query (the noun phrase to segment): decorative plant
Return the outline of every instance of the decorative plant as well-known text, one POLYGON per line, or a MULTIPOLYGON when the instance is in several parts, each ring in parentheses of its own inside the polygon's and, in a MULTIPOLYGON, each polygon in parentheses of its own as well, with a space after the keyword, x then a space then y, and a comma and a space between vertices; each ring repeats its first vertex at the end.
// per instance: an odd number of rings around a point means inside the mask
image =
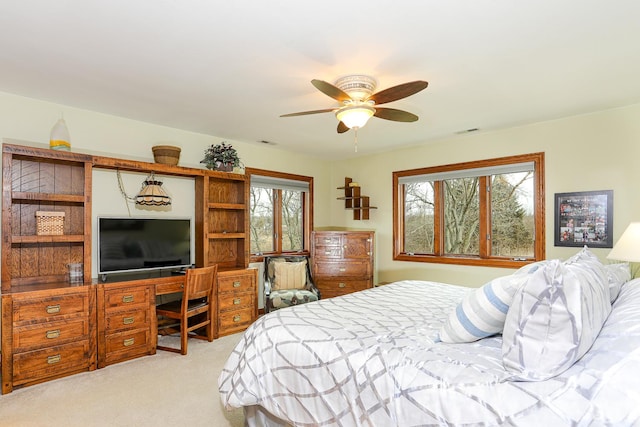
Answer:
POLYGON ((205 164, 208 169, 215 169, 225 165, 233 167, 241 166, 241 163, 237 151, 229 144, 223 142, 219 144, 213 144, 205 150, 205 158, 199 163, 205 164))

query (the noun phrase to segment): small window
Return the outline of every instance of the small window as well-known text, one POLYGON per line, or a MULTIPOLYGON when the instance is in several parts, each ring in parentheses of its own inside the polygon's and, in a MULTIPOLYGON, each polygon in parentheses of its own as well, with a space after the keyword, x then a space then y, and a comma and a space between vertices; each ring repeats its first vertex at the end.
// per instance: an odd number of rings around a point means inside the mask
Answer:
POLYGON ((393 172, 394 190, 394 259, 400 260, 511 267, 516 267, 526 262, 544 259, 544 219, 543 152, 526 155, 403 171, 393 172))
POLYGON ((309 238, 312 227, 312 213, 310 208, 311 204, 313 187, 313 178, 303 176, 263 170, 247 168, 246 172, 250 179, 250 232, 251 252, 252 256, 257 257, 267 254, 309 252, 309 238))

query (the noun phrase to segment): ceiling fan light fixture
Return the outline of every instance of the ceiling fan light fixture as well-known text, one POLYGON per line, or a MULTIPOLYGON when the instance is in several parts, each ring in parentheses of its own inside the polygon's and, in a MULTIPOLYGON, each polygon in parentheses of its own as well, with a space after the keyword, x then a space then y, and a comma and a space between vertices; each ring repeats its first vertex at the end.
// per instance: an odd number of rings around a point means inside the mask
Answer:
POLYGON ((336 80, 335 85, 337 87, 348 94, 353 100, 360 101, 364 101, 372 95, 377 85, 376 81, 373 77, 359 74, 360 75, 350 75, 344 76, 336 80))
POLYGON ((371 106, 366 104, 361 104, 357 105, 348 105, 337 110, 335 114, 338 120, 342 122, 346 126, 351 129, 357 129, 362 128, 375 113, 376 109, 371 106))

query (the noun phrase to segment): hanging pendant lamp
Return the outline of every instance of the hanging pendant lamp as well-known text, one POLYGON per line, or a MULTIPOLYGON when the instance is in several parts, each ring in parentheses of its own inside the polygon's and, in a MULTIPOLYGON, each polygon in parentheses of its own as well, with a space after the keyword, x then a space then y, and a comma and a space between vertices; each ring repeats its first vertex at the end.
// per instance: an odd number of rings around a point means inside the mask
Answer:
POLYGON ((162 187, 162 182, 155 179, 154 172, 151 172, 147 178, 146 178, 140 191, 135 198, 135 202, 137 205, 150 206, 166 206, 171 205, 172 201, 170 196, 165 191, 162 187))

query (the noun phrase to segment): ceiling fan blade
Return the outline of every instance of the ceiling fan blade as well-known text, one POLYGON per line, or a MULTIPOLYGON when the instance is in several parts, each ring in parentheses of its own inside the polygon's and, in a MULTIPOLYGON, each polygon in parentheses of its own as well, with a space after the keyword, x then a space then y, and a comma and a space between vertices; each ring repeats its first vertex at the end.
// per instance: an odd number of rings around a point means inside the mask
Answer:
POLYGON ((342 102, 346 101, 351 100, 350 96, 348 94, 337 87, 323 80, 314 79, 310 82, 319 90, 330 97, 342 102))
POLYGON ((393 121, 406 122, 414 122, 418 120, 418 116, 413 114, 406 111, 390 108, 376 107, 376 111, 373 116, 380 118, 393 121))
POLYGON ((367 100, 372 100, 378 105, 398 100, 412 95, 424 89, 428 86, 428 82, 419 80, 402 84, 383 90, 372 95, 367 100))
POLYGON ((331 108, 333 109, 328 109, 316 110, 300 112, 286 114, 279 116, 282 117, 289 117, 314 114, 322 113, 331 112, 335 111, 335 108, 331 108))
POLYGON ((341 121, 340 121, 337 127, 337 132, 340 133, 344 133, 351 129, 349 128, 341 121))

